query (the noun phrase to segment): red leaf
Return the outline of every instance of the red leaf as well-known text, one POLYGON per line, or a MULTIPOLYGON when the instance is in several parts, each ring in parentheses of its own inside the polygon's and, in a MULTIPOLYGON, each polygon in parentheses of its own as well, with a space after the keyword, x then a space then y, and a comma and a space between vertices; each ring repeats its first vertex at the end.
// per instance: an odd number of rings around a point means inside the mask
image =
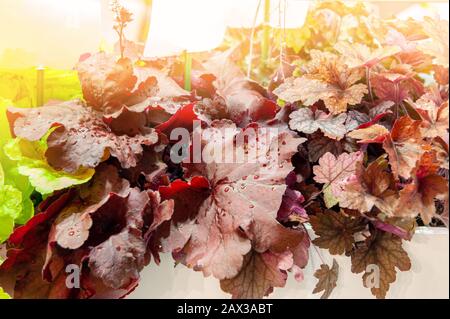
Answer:
POLYGON ((193 127, 193 122, 198 119, 198 118, 194 111, 194 107, 195 103, 191 103, 181 107, 176 113, 169 118, 169 120, 156 126, 156 129, 160 131, 169 136, 171 131, 176 128, 185 128, 192 131, 193 127))
POLYGON ((368 122, 362 124, 357 127, 357 129, 361 129, 369 127, 377 123, 386 116, 392 113, 390 112, 386 112, 378 114, 375 117, 368 122))
POLYGON ((383 143, 383 147, 389 157, 389 162, 395 177, 400 176, 406 178, 410 178, 412 170, 421 156, 425 151, 420 131, 421 121, 415 121, 407 116, 404 116, 396 120, 390 133, 383 143))
POLYGON ((46 206, 45 211, 38 213, 24 225, 17 227, 13 233, 8 240, 9 243, 16 246, 22 245, 29 234, 35 230, 38 226, 44 223, 50 219, 62 209, 62 207, 66 205, 73 195, 73 192, 69 191, 61 195, 47 207, 46 206))

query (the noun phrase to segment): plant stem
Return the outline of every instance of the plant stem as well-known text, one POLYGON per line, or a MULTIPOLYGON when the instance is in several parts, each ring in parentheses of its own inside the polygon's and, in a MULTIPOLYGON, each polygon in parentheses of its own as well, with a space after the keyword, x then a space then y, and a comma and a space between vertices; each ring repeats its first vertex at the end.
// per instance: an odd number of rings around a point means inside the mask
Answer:
POLYGON ((36 84, 36 106, 42 106, 44 103, 44 77, 45 71, 44 67, 41 67, 41 66, 36 69, 37 73, 36 84))
POLYGON ((251 35, 250 40, 249 59, 247 71, 247 77, 250 78, 251 74, 252 65, 253 59, 253 55, 254 37, 256 28, 256 24, 257 18, 262 0, 259 0, 258 3, 254 17, 252 27, 251 35))
POLYGON ((318 249, 317 246, 312 243, 312 241, 311 237, 306 229, 305 228, 305 232, 309 239, 311 243, 311 244, 314 248, 322 263, 322 264, 326 264, 322 256, 322 255, 318 249))
POLYGON ((192 58, 191 54, 186 51, 184 51, 184 62, 185 66, 184 75, 184 89, 189 92, 191 91, 191 72, 192 62, 192 58))
POLYGON ((370 74, 371 68, 367 66, 365 67, 366 69, 366 79, 369 92, 369 94, 372 102, 373 104, 374 100, 371 84, 370 78, 370 74))
POLYGON ((263 36, 261 48, 261 61, 263 66, 267 65, 267 61, 269 56, 269 52, 270 20, 270 0, 264 0, 264 17, 263 32, 263 36))
POLYGON ((124 51, 123 38, 123 34, 124 26, 121 22, 120 25, 120 26, 117 30, 116 28, 116 32, 119 38, 119 43, 121 59, 125 58, 124 57, 124 51))

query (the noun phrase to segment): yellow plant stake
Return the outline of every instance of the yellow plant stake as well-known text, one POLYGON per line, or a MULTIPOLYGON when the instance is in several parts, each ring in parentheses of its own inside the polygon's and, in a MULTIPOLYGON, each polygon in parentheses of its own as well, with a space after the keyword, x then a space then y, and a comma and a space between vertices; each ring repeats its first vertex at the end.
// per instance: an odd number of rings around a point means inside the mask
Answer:
POLYGON ((36 106, 42 106, 44 103, 44 85, 45 69, 43 66, 39 66, 36 70, 37 71, 36 86, 36 106))
POLYGON ((270 0, 264 0, 264 13, 263 32, 263 36, 261 48, 261 61, 264 66, 266 65, 269 57, 269 47, 270 25, 270 0))
POLYGON ((184 64, 185 68, 184 69, 184 89, 189 92, 191 91, 191 75, 192 61, 192 57, 190 53, 185 50, 183 53, 184 60, 184 64))

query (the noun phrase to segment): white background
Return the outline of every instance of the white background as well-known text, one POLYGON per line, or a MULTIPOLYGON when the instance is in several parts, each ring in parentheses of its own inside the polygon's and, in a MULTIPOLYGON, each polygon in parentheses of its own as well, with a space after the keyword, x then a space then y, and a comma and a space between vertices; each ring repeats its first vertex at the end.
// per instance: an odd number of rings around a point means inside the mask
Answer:
MULTIPOLYGON (((420 228, 411 242, 404 242, 404 248, 408 253, 412 262, 412 268, 409 272, 397 272, 397 281, 391 285, 387 298, 449 298, 449 242, 448 229, 436 228, 432 229, 420 228)), ((169 255, 161 255, 162 261, 160 265, 150 264, 142 273, 141 285, 127 298, 178 298, 182 299, 197 298, 229 298, 229 295, 221 291, 218 280, 211 277, 205 279, 202 274, 180 265, 174 268, 174 264, 169 255)), ((301 299, 314 298, 319 298, 320 294, 311 294, 317 281, 313 275, 314 271, 319 267, 321 262, 314 248, 310 248, 310 261, 304 272, 305 281, 298 283, 290 274, 286 287, 282 288, 276 288, 270 296, 272 298, 297 298, 301 299)), ((338 283, 330 298, 374 298, 371 294, 369 289, 363 287, 361 274, 353 274, 350 270, 351 266, 350 258, 343 256, 335 256, 340 268, 338 283)), ((321 250, 323 257, 331 266, 332 258, 325 251, 321 250)))

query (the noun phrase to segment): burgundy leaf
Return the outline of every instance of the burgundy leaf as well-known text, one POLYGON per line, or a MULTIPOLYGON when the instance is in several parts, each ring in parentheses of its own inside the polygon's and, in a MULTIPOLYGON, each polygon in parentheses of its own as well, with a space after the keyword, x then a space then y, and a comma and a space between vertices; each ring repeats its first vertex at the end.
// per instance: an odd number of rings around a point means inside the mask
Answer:
POLYGON ((221 289, 232 294, 233 298, 246 299, 252 299, 261 298, 269 294, 274 287, 284 287, 287 277, 286 270, 290 268, 293 263, 292 258, 292 254, 288 253, 280 254, 275 254, 270 252, 260 253, 252 251, 245 256, 242 268, 238 274, 233 278, 229 279, 225 279, 221 281, 221 289))
POLYGON ((207 274, 211 274, 220 279, 231 278, 237 274, 242 265, 243 257, 253 248, 260 253, 270 249, 275 252, 284 252, 287 247, 296 247, 300 239, 297 232, 281 225, 276 219, 286 187, 285 179, 293 167, 290 160, 302 139, 295 138, 286 132, 272 136, 257 126, 249 126, 243 131, 238 130, 234 123, 223 121, 213 122, 212 127, 202 132, 202 145, 206 148, 209 142, 218 143, 226 129, 231 130, 232 134, 224 139, 223 150, 229 149, 252 128, 256 135, 249 135, 244 144, 237 146, 248 150, 248 159, 242 163, 223 163, 222 159, 214 159, 209 165, 204 162, 185 164, 190 175, 201 175, 208 179, 212 194, 199 207, 196 223, 192 225, 190 238, 182 251, 186 264, 191 265, 207 274), (266 146, 257 152, 251 152, 250 148, 257 146, 266 146), (278 160, 269 155, 279 153, 278 160))
POLYGON ((102 114, 85 107, 78 101, 70 101, 57 106, 48 106, 30 109, 10 108, 8 111, 11 125, 14 129, 15 135, 33 141, 37 140, 44 136, 50 128, 56 127, 47 138, 48 148, 45 154, 50 165, 57 169, 63 169, 69 172, 75 172, 81 167, 95 167, 110 154, 118 159, 125 169, 136 165, 143 150, 142 145, 154 145, 158 140, 158 134, 150 128, 144 128, 140 134, 133 136, 115 134, 102 119, 102 114))

